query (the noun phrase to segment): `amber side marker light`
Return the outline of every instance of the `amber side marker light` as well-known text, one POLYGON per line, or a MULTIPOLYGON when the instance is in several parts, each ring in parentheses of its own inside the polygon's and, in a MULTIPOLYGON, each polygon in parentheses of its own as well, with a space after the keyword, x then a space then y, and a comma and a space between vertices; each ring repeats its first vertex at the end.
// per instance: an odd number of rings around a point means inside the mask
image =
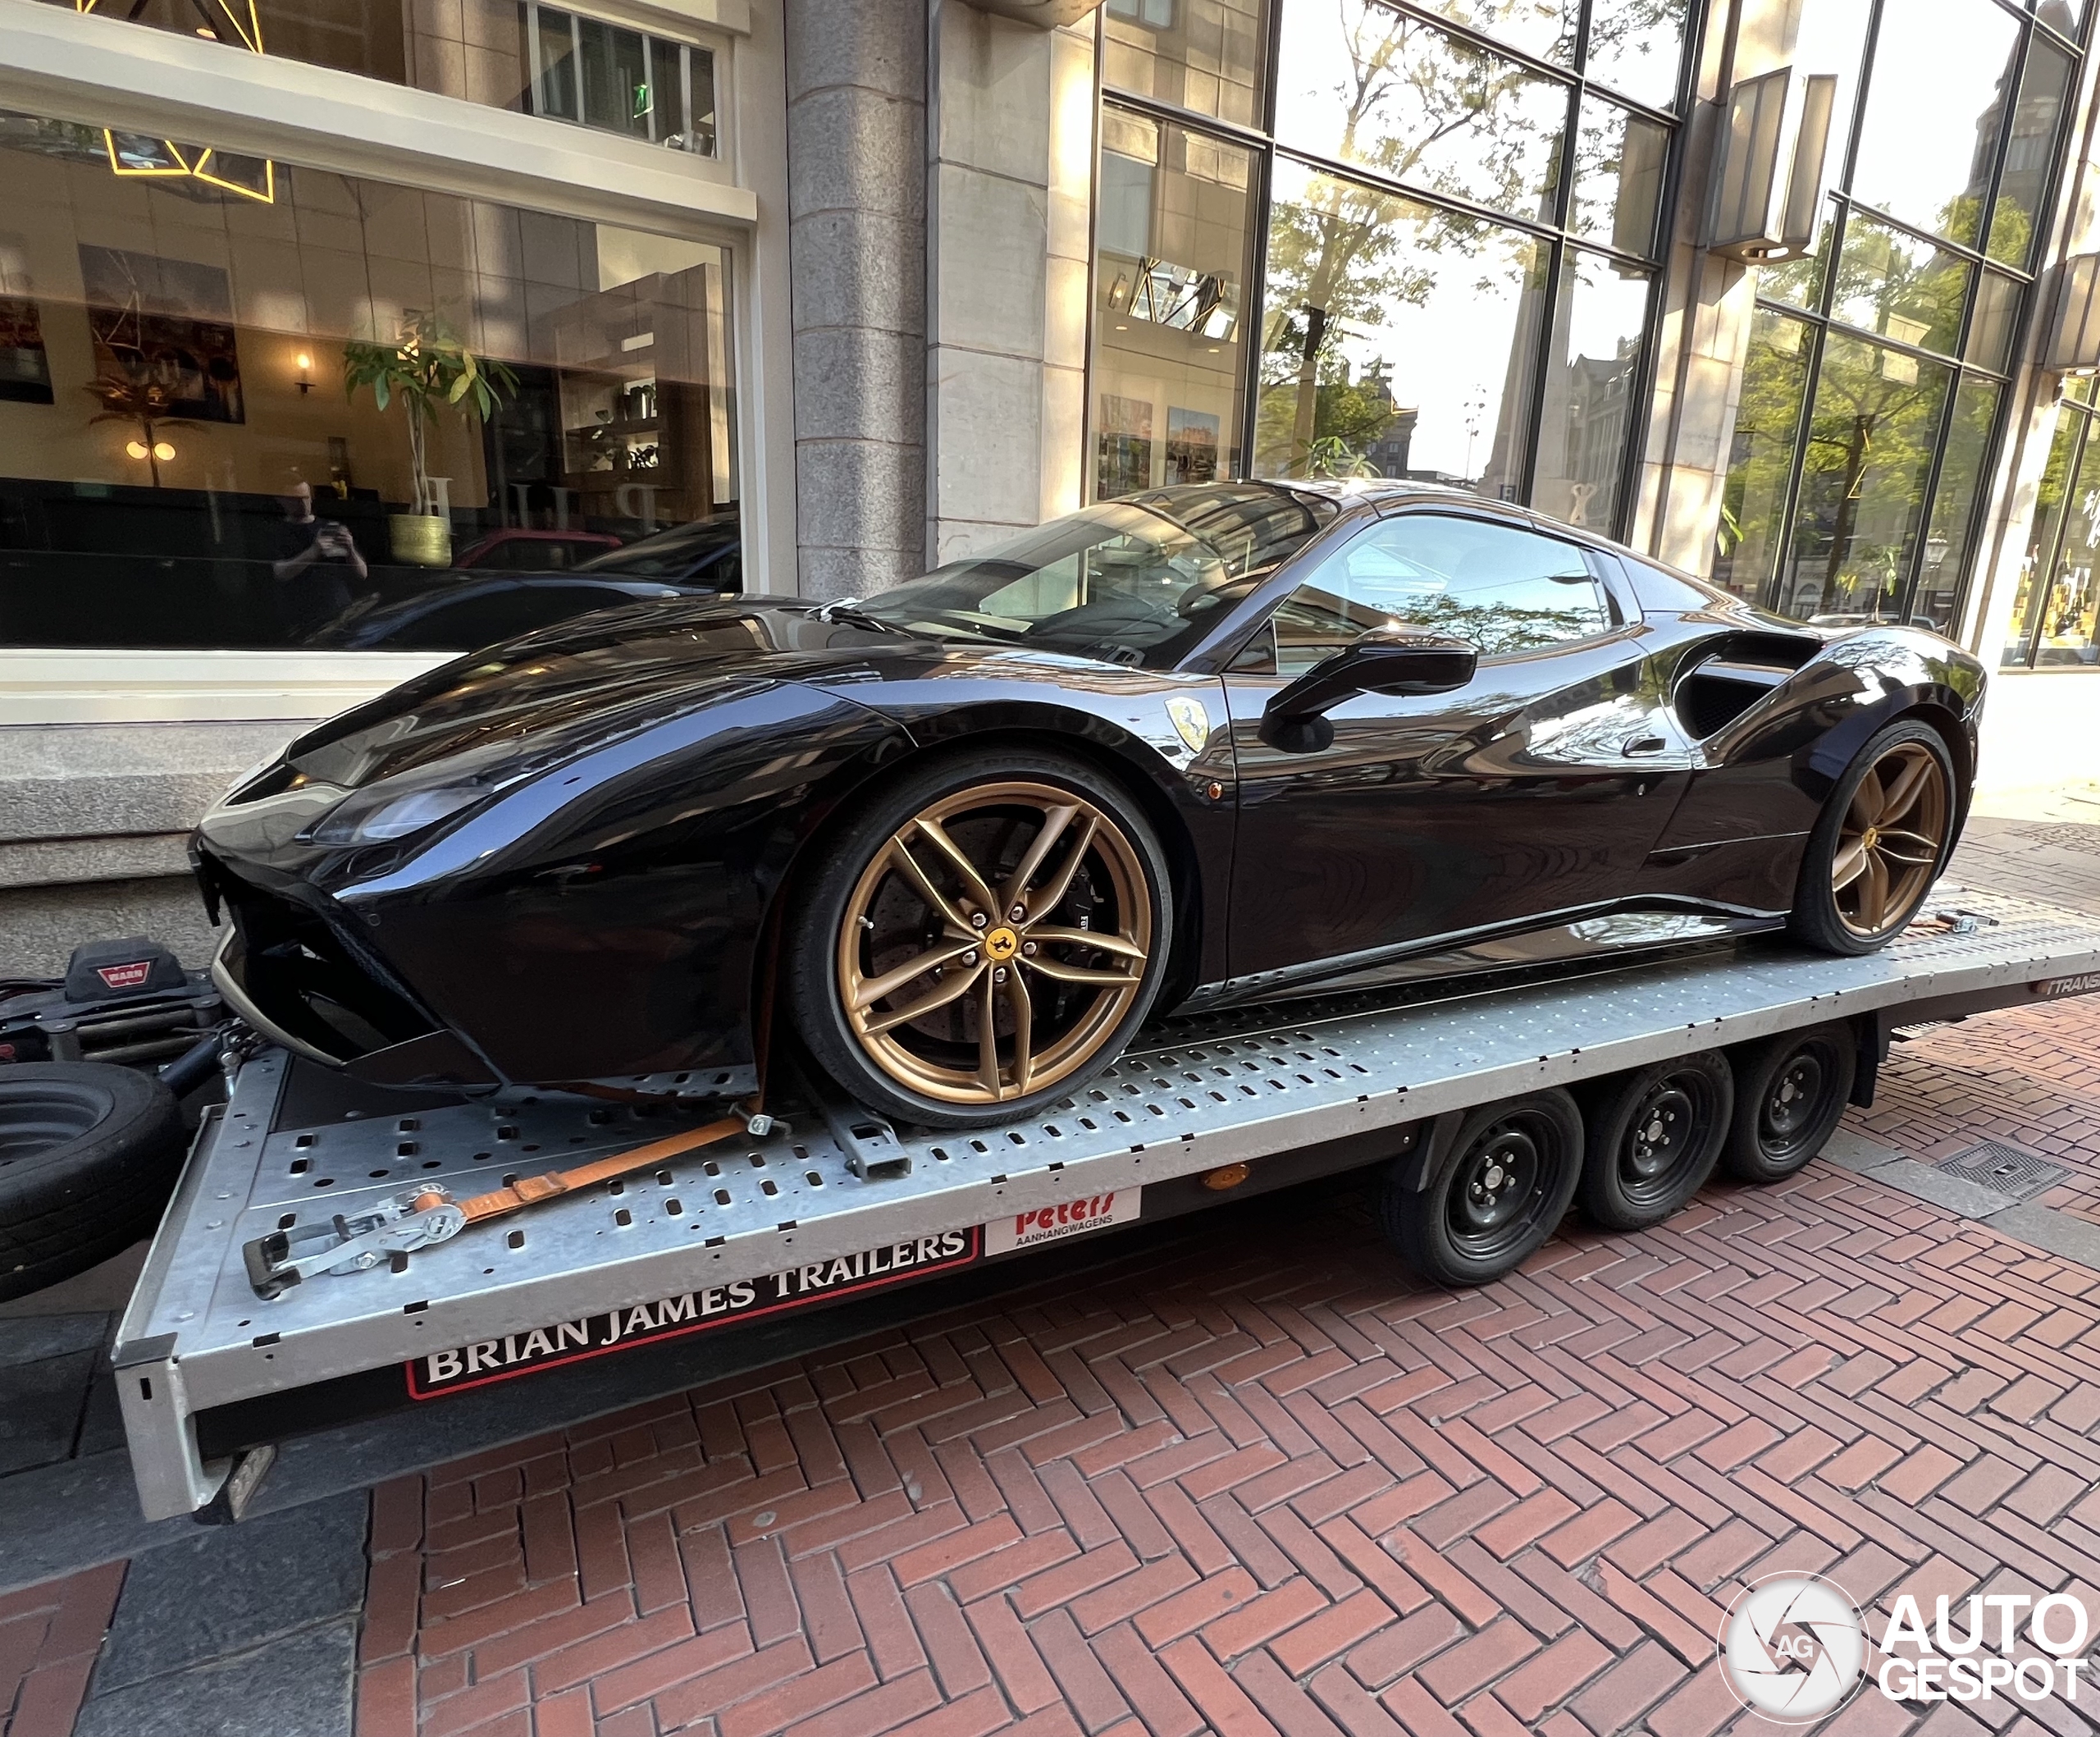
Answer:
POLYGON ((1250 1166, 1244 1163, 1235 1163, 1212 1170, 1203 1175, 1202 1181, 1203 1186, 1214 1191, 1223 1191, 1237 1186, 1245 1182, 1250 1173, 1250 1166))

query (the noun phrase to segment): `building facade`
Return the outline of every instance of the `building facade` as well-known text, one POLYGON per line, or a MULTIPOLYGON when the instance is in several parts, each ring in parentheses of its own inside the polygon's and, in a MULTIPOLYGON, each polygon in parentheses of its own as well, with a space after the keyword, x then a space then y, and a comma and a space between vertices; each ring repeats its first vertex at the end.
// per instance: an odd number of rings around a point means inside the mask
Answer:
POLYGON ((301 726, 438 661, 561 615, 687 591, 865 594, 1084 504, 1209 478, 1367 475, 1436 479, 1612 534, 1774 609, 1819 621, 1908 620, 1944 632, 1997 665, 1984 777, 2005 787, 2088 772, 2100 714, 2100 401, 2093 393, 2094 104, 2089 0, 0 0, 0 967, 49 971, 77 939, 149 929, 198 956, 208 944, 183 875, 182 833, 221 787, 301 726))

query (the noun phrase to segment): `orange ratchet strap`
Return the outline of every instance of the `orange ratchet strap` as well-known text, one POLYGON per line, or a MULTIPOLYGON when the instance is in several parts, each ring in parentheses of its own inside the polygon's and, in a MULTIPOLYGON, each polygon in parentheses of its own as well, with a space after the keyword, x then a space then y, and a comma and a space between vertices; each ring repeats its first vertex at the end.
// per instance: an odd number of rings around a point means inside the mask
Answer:
MULTIPOLYGON (((617 1153, 574 1168, 518 1179, 515 1183, 457 1203, 468 1225, 508 1214, 528 1205, 629 1173, 705 1145, 747 1133, 750 1125, 746 1118, 739 1116, 722 1118, 638 1148, 617 1153)), ((442 1195, 418 1195, 418 1208, 440 1204, 442 1195)))

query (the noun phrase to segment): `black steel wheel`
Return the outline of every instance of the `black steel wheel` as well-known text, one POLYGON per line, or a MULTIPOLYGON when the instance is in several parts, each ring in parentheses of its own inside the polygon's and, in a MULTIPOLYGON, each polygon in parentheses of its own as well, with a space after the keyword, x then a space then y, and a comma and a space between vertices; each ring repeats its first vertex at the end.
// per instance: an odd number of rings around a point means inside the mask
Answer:
POLYGON ((1389 1179, 1381 1203, 1386 1234, 1402 1256, 1424 1278, 1452 1287, 1487 1282, 1514 1269, 1550 1237, 1568 1209, 1583 1163, 1584 1138, 1581 1113, 1568 1092, 1556 1089, 1477 1108, 1463 1121, 1422 1188, 1415 1191, 1395 1177, 1389 1179))
POLYGON ((1686 1204, 1713 1172, 1730 1129, 1735 1096, 1732 1073, 1725 1058, 1713 1051, 1657 1064, 1606 1081, 1588 1095, 1586 1118, 1586 1159, 1577 1192, 1585 1215, 1606 1230, 1631 1231, 1660 1223, 1686 1204))
POLYGON ((1846 1025, 1833 1023, 1742 1047, 1730 1054, 1736 1085, 1736 1109, 1720 1160, 1727 1172, 1744 1182, 1768 1184, 1796 1174, 1818 1154, 1834 1131, 1851 1097, 1858 1064, 1855 1034, 1846 1025))

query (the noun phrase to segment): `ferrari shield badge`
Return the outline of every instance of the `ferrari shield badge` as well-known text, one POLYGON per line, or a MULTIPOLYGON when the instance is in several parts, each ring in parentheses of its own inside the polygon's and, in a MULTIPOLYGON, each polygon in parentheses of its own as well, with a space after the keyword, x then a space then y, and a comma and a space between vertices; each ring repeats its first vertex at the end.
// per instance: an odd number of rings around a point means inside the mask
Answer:
POLYGON ((1166 710, 1176 732, 1192 752, 1200 752, 1206 746, 1210 732, 1210 721, 1207 710, 1200 701, 1190 696, 1176 694, 1165 701, 1166 710))

